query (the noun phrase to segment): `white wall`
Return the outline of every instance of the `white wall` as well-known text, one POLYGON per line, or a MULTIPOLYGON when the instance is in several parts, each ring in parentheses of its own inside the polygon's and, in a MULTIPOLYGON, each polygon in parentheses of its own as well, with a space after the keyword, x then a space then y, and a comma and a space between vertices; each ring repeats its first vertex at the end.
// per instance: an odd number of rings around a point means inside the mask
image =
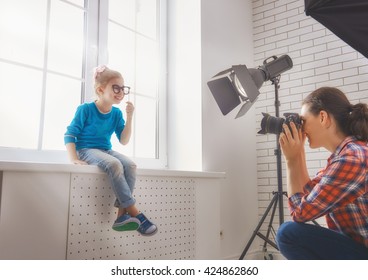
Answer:
POLYGON ((221 224, 223 235, 221 252, 223 258, 238 258, 257 224, 257 209, 258 205, 257 192, 256 163, 256 139, 255 112, 253 107, 244 117, 235 120, 236 109, 227 116, 222 115, 207 86, 206 82, 216 73, 238 64, 244 64, 253 67, 252 1, 234 0, 202 0, 201 12, 202 36, 202 105, 203 131, 203 169, 207 171, 225 171, 227 175, 221 194, 221 224))
MULTIPOLYGON (((300 112, 302 98, 314 90, 322 86, 333 86, 338 87, 346 93, 351 103, 368 102, 368 60, 345 43, 322 25, 310 17, 306 16, 304 10, 304 0, 253 0, 253 23, 255 64, 259 65, 269 56, 287 54, 292 58, 294 65, 292 69, 282 74, 280 85, 280 99, 281 105, 280 116, 285 112, 300 112)), ((275 135, 269 135, 263 136, 257 135, 257 160, 259 203, 259 215, 263 214, 269 202, 271 192, 277 188, 276 167, 276 160, 273 154, 275 146, 275 135)), ((261 88, 260 98, 255 105, 257 124, 258 128, 261 120, 261 112, 267 112, 274 115, 274 90, 272 84, 268 83, 261 88)), ((325 166, 329 153, 324 150, 311 150, 307 147, 307 163, 310 175, 313 176, 317 170, 325 166)), ((285 220, 289 219, 288 210, 285 203, 285 220)), ((287 179, 283 178, 284 186, 287 179)), ((277 230, 278 225, 274 224, 277 230)))
POLYGON ((201 98, 201 51, 200 38, 201 34, 200 25, 200 1, 196 0, 168 0, 168 5, 168 102, 168 165, 170 169, 191 170, 202 170, 202 139, 201 98))
MULTIPOLYGON (((236 109, 224 118, 205 83, 215 74, 235 64, 245 64, 251 68, 262 64, 263 60, 273 55, 287 54, 293 59, 294 67, 282 75, 280 85, 281 115, 285 112, 299 112, 302 99, 313 90, 324 85, 336 86, 345 91, 351 102, 368 102, 368 70, 367 59, 354 50, 316 21, 304 14, 304 0, 255 0, 251 1, 235 0, 169 0, 169 72, 168 76, 169 118, 169 167, 175 169, 202 169, 208 171, 224 171, 228 174, 221 192, 221 228, 224 234, 221 243, 222 258, 236 257, 240 254, 269 203, 273 191, 277 189, 275 146, 275 135, 257 135, 262 117, 260 112, 267 112, 274 115, 274 88, 269 81, 261 89, 261 95, 251 110, 242 118, 235 120, 236 109)), ((307 162, 311 176, 324 165, 329 154, 323 150, 307 150, 307 162)), ((258 251, 260 242, 258 236, 249 252, 258 251)), ((289 219, 285 202, 285 220, 289 219)), ((278 226, 278 217, 276 212, 275 230, 278 226)), ((209 207, 212 203, 204 201, 209 207)))

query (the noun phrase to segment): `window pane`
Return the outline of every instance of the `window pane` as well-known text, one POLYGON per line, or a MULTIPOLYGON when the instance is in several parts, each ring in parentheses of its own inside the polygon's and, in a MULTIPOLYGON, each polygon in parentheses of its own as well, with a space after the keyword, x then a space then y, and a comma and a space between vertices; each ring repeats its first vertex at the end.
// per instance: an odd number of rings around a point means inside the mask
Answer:
POLYGON ((135 108, 136 106, 135 115, 135 123, 136 121, 135 130, 135 134, 136 136, 135 141, 136 147, 135 156, 145 158, 156 158, 156 133, 157 129, 156 124, 157 112, 156 108, 157 108, 156 100, 144 97, 136 96, 136 101, 135 108))
POLYGON ((119 26, 115 24, 110 22, 109 26, 108 41, 108 52, 109 62, 108 60, 109 67, 120 72, 123 76, 127 85, 133 86, 135 82, 134 74, 135 72, 135 36, 133 32, 119 26))
POLYGON ((158 53, 157 46, 156 42, 146 38, 142 36, 137 36, 137 42, 136 75, 136 92, 140 94, 156 97, 157 95, 157 84, 159 72, 158 71, 158 66, 157 62, 158 58, 158 53))
POLYGON ((131 29, 135 30, 135 14, 136 6, 139 1, 135 0, 123 0, 125 1, 117 0, 110 0, 109 3, 109 19, 110 19, 131 29))
POLYGON ((119 71, 123 74, 126 84, 132 86, 132 93, 131 98, 134 98, 136 108, 134 120, 134 127, 133 131, 134 139, 134 147, 130 146, 134 157, 156 158, 157 135, 158 127, 157 113, 159 68, 158 64, 159 60, 159 54, 157 36, 156 36, 158 28, 157 22, 158 6, 159 1, 151 0, 139 0, 131 1, 109 0, 109 7, 108 46, 108 63, 110 67, 119 71))
POLYGON ((39 67, 43 67, 44 57, 44 51, 46 24, 47 0, 16 0, 0 0, 0 57, 5 59, 39 67))
POLYGON ((57 0, 53 0, 51 7, 51 17, 49 34, 48 55, 48 69, 77 77, 81 77, 82 71, 84 36, 84 11, 69 4, 57 0))
POLYGON ((35 70, 3 63, 0 62, 0 82, 1 86, 0 95, 0 129, 1 133, 0 142, 0 146, 36 149, 38 145, 39 128, 41 107, 42 85, 42 72, 35 70))
POLYGON ((84 1, 86 0, 67 0, 67 1, 72 3, 81 7, 84 7, 84 1))
POLYGON ((112 145, 112 149, 124 155, 131 157, 133 157, 134 153, 133 154, 134 144, 134 133, 133 133, 129 143, 127 145, 123 145, 120 143, 119 142, 115 134, 112 135, 111 141, 112 145))
POLYGON ((153 39, 156 39, 157 22, 156 21, 157 8, 158 6, 157 1, 153 0, 141 0, 137 1, 139 4, 137 8, 137 32, 138 32, 153 39))
POLYGON ((56 75, 50 74, 47 77, 46 99, 45 108, 45 115, 43 139, 43 149, 52 150, 65 150, 63 134, 64 135, 66 128, 70 123, 81 100, 81 83, 80 81, 56 75))
POLYGON ((157 9, 158 5, 156 0, 127 0, 123 1, 119 0, 109 0, 109 19, 110 19, 126 27, 151 38, 156 39, 156 32, 157 24, 156 19, 157 9))

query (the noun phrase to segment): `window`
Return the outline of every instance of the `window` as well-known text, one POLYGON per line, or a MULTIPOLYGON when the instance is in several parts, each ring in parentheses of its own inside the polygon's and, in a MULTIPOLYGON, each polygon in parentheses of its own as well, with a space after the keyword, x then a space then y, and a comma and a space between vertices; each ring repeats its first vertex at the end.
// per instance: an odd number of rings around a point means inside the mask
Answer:
POLYGON ((108 38, 107 42, 108 58, 108 63, 112 68, 121 70, 127 84, 131 85, 134 93, 129 97, 137 108, 134 119, 135 123, 132 145, 129 146, 131 155, 141 158, 158 158, 156 145, 159 134, 158 127, 158 117, 159 95, 158 87, 159 83, 159 62, 158 58, 159 50, 159 41, 160 35, 158 22, 159 1, 151 0, 130 0, 126 1, 114 0, 110 0, 108 10, 108 38))
POLYGON ((0 63, 0 83, 3 87, 0 91, 0 128, 2 132, 0 140, 0 146, 5 147, 39 150, 57 150, 64 149, 62 136, 65 130, 65 125, 72 117, 76 107, 81 101, 81 92, 84 81, 83 72, 84 38, 84 25, 86 13, 83 6, 76 5, 79 1, 72 2, 53 0, 36 0, 32 1, 24 0, 0 0, 0 63), (69 20, 64 20, 67 13, 69 20))
MULTIPOLYGON (((131 157, 144 159, 152 165, 162 167, 166 164, 165 153, 165 101, 164 74, 165 56, 164 51, 165 39, 162 35, 164 26, 164 1, 157 0, 113 0, 105 1, 71 0, 0 0, 0 78, 1 88, 0 119, 0 149, 11 154, 11 159, 18 160, 18 155, 30 153, 30 161, 34 154, 47 154, 52 162, 64 150, 63 135, 75 112, 78 105, 94 98, 92 75, 92 68, 100 64, 104 64, 123 73, 126 85, 131 86, 131 94, 127 97, 135 104, 134 126, 132 138, 128 146, 121 146, 113 134, 113 148, 131 157)), ((125 113, 125 102, 118 106, 125 113)))

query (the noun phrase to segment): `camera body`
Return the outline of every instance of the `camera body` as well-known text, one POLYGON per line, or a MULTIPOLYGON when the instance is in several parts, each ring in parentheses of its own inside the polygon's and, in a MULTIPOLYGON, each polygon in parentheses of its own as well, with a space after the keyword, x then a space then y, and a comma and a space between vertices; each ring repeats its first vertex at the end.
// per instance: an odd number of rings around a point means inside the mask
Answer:
POLYGON ((279 134, 283 131, 282 127, 284 123, 288 125, 288 126, 291 131, 290 123, 293 122, 299 130, 300 127, 301 129, 302 124, 302 120, 299 115, 300 114, 294 113, 284 113, 284 118, 270 116, 270 115, 266 113, 261 113, 263 114, 263 118, 261 122, 261 130, 257 133, 262 134, 272 133, 275 134, 279 134))
POLYGON ((298 129, 301 128, 302 122, 301 118, 300 118, 299 114, 295 113, 284 113, 285 121, 285 125, 286 123, 289 127, 290 129, 290 122, 294 122, 294 123, 298 129))

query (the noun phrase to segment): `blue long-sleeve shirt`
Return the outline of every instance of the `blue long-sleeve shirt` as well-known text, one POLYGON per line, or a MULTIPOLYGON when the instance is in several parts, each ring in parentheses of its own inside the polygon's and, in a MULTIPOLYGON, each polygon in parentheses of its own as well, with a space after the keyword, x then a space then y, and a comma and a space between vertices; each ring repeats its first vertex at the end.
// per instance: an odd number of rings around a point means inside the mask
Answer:
POLYGON ((120 136, 125 126, 125 121, 119 108, 113 107, 109 113, 104 114, 99 111, 95 103, 91 102, 92 103, 85 103, 79 106, 72 121, 68 127, 66 132, 64 135, 64 143, 76 143, 76 151, 85 148, 95 148, 108 150, 112 148, 111 141, 111 137, 114 132, 120 141, 120 136))

